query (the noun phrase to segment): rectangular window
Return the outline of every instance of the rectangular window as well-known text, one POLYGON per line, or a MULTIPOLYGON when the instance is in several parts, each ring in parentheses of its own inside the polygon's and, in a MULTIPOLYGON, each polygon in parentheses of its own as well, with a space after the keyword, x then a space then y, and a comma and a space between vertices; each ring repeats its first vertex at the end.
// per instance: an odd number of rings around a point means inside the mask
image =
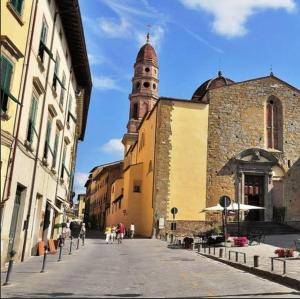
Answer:
POLYGON ((13 66, 11 62, 3 56, 1 56, 1 76, 0 80, 1 88, 1 111, 6 112, 7 112, 8 106, 8 101, 9 93, 11 82, 11 81, 13 66))
POLYGON ((133 188, 133 192, 141 193, 139 192, 141 192, 141 188, 140 185, 134 185, 133 188))
POLYGON ((70 123, 70 119, 72 114, 71 112, 72 106, 72 102, 73 100, 71 94, 69 97, 69 105, 68 109, 67 122, 70 123))
MULTIPOLYGON (((46 46, 47 41, 48 27, 45 21, 46 20, 43 20, 41 34, 40 39, 39 52, 38 54, 42 62, 44 62, 44 55, 45 51, 51 56, 48 52, 48 50, 50 51, 46 46)), ((52 54, 51 51, 50 53, 52 54)))
POLYGON ((47 159, 48 158, 48 154, 50 147, 50 137, 51 133, 52 121, 49 117, 47 121, 46 136, 44 148, 44 151, 43 158, 47 159))
POLYGON ((56 164, 57 154, 58 148, 59 138, 60 132, 57 128, 56 130, 55 137, 54 149, 53 153, 52 168, 56 168, 56 164))
POLYGON ((58 75, 59 71, 60 63, 60 58, 58 54, 56 54, 55 66, 54 71, 53 80, 52 85, 55 90, 56 90, 57 84, 58 75))
POLYGON ((14 9, 18 14, 19 15, 23 14, 22 13, 23 3, 25 1, 21 0, 11 0, 10 2, 14 9))
POLYGON ((63 87, 61 89, 60 100, 60 104, 63 108, 64 103, 65 89, 63 88, 65 85, 66 77, 64 72, 63 71, 62 79, 62 83, 63 87))
POLYGON ((61 169, 61 177, 63 180, 64 176, 65 165, 66 153, 66 149, 67 151, 66 146, 66 144, 64 144, 63 155, 61 169))
POLYGON ((34 134, 38 135, 37 134, 35 127, 36 121, 37 111, 38 107, 38 103, 37 99, 33 96, 32 98, 30 110, 28 123, 27 138, 26 138, 28 142, 32 143, 33 141, 34 134))

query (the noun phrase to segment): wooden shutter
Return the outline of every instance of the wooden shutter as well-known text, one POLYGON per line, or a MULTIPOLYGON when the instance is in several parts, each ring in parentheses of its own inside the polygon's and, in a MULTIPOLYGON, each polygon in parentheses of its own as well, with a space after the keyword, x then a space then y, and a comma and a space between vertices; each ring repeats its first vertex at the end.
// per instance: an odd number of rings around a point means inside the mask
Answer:
POLYGON ((11 0, 11 3, 15 10, 20 16, 22 12, 23 3, 23 0, 11 0))
POLYGON ((60 130, 56 129, 55 137, 54 150, 53 158, 52 167, 55 168, 56 166, 57 151, 58 147, 59 137, 59 131, 60 130))
POLYGON ((8 96, 11 82, 11 78, 12 74, 13 66, 4 56, 1 56, 1 82, 1 108, 2 111, 6 112, 8 107, 8 96))

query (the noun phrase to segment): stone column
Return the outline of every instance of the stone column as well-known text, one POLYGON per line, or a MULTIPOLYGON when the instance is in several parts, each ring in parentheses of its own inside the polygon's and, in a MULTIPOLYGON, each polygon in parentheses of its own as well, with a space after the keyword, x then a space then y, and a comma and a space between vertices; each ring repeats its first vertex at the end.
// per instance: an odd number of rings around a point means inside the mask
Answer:
POLYGON ((264 205, 265 209, 264 214, 264 221, 273 221, 273 206, 271 192, 273 186, 272 183, 272 172, 267 172, 269 173, 265 173, 265 187, 264 201, 264 205))

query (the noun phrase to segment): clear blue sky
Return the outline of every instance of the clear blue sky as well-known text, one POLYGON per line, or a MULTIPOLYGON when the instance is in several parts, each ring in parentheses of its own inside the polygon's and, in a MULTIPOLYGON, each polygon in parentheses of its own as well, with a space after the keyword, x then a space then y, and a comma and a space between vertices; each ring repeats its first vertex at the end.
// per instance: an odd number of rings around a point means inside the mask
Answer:
POLYGON ((300 0, 79 0, 93 82, 93 87, 84 142, 79 143, 75 181, 75 192, 84 192, 83 186, 89 172, 94 166, 121 159, 123 151, 120 141, 126 129, 129 104, 128 95, 131 91, 131 79, 133 75, 133 66, 139 49, 145 42, 145 34, 150 31, 152 44, 156 50, 159 62, 159 95, 189 99, 200 84, 212 77, 221 69, 223 75, 235 81, 241 81, 268 75, 272 66, 274 75, 300 89, 300 0))

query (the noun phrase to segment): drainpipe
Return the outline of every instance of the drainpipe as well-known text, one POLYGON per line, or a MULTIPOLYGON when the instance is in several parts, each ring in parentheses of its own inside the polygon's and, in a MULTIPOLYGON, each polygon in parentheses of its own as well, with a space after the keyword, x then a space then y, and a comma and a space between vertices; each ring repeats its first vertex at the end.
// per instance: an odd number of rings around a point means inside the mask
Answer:
MULTIPOLYGON (((8 160, 8 166, 11 160, 11 165, 8 169, 9 173, 7 190, 6 194, 6 198, 1 201, 0 211, 1 227, 2 225, 2 212, 4 208, 5 202, 10 198, 11 192, 12 179, 14 168, 16 152, 17 147, 18 143, 18 139, 20 126, 23 107, 24 97, 25 91, 25 87, 27 80, 28 72, 28 68, 30 61, 33 36, 34 31, 35 27, 36 16, 37 12, 38 0, 36 0, 34 8, 34 2, 31 9, 30 18, 31 21, 33 16, 32 26, 29 24, 28 31, 27 40, 26 42, 28 46, 28 51, 25 55, 24 64, 23 62, 22 78, 23 74, 25 68, 24 82, 22 89, 22 94, 20 88, 19 93, 19 97, 21 100, 19 115, 18 112, 18 104, 17 107, 15 119, 16 120, 18 114, 18 119, 16 124, 15 120, 14 129, 14 133, 16 129, 16 131, 14 139, 14 143, 12 151, 10 152, 10 156, 12 153, 12 157, 8 160), (26 57, 28 62, 25 62, 26 57), (29 37, 30 41, 28 42, 29 37)), ((4 186, 4 192, 6 187, 4 186)), ((3 192, 3 198, 5 193, 3 192)))
MULTIPOLYGON (((49 57, 45 82, 45 90, 43 98, 42 110, 40 119, 40 123, 38 135, 38 139, 35 157, 33 173, 30 192, 29 200, 29 204, 27 212, 24 240, 23 245, 21 261, 24 261, 28 233, 28 229, 32 204, 33 198, 33 193, 35 185, 36 179, 36 175, 38 160, 39 162, 38 156, 41 142, 42 124, 44 117, 46 99, 48 84, 49 72, 50 68, 51 58, 49 57)), ((54 38, 55 28, 56 21, 58 12, 55 12, 53 24, 52 34, 51 36, 50 51, 52 52, 54 38)))

